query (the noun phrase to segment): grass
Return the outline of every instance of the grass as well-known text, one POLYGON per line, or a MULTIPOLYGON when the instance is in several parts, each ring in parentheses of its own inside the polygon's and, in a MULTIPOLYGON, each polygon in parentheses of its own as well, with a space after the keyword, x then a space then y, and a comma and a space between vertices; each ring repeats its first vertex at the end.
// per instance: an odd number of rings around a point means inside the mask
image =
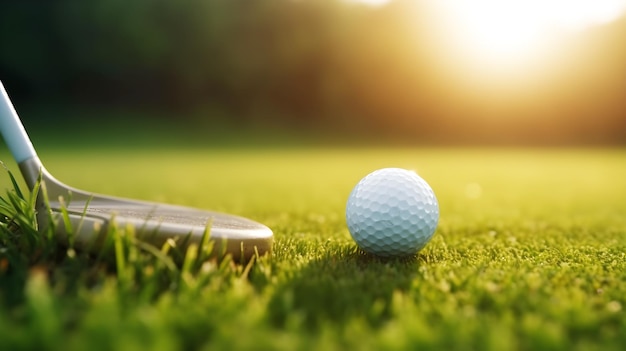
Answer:
MULTIPOLYGON (((4 223, 0 241, 0 340, 6 350, 180 350, 245 349, 404 350, 408 349, 513 350, 621 350, 626 343, 626 152, 622 150, 476 149, 422 149, 349 148, 245 149, 117 150, 50 151, 40 156, 53 175, 73 186, 102 193, 216 209, 251 217, 273 228, 276 236, 273 255, 242 266, 226 260, 205 262, 188 253, 183 264, 173 266, 164 256, 144 250, 132 242, 132 230, 117 228, 112 235, 119 248, 116 254, 92 256, 61 246, 51 237, 37 237, 28 219, 29 194, 23 193, 21 228, 4 223), (441 205, 441 221, 433 241, 415 257, 385 261, 359 252, 351 240, 344 221, 344 206, 351 188, 366 173, 386 165, 416 169, 433 187, 441 205)), ((7 176, 5 198, 20 198, 7 176)))

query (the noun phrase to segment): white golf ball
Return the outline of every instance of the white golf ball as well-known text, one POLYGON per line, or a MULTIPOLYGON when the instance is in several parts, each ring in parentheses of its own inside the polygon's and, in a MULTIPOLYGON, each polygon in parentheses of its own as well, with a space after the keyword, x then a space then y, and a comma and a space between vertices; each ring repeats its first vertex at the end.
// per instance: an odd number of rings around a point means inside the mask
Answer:
POLYGON ((352 237, 361 249, 372 254, 385 257, 398 256, 405 256, 417 253, 429 242, 433 235, 437 226, 439 218, 439 208, 437 200, 432 189, 422 178, 412 171, 396 168, 385 168, 374 171, 363 178, 352 191, 347 202, 346 215, 347 225, 352 237))

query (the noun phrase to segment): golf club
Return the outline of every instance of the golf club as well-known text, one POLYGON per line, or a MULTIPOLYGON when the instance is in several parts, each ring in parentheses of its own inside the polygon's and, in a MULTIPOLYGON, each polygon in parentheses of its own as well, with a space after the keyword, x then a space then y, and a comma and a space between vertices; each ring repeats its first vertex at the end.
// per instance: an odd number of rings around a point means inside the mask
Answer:
POLYGON ((273 238, 273 232, 266 226, 246 218, 233 215, 178 206, 107 196, 79 190, 64 184, 53 177, 43 166, 16 112, 1 81, 0 84, 0 132, 17 164, 28 187, 32 191, 40 178, 43 186, 37 197, 37 219, 40 232, 52 229, 59 238, 67 242, 71 236, 74 247, 88 249, 101 247, 112 224, 124 229, 129 225, 134 227, 137 239, 160 248, 169 238, 175 240, 177 247, 185 248, 192 243, 200 244, 208 230, 210 240, 214 242, 214 253, 231 254, 234 260, 247 260, 256 254, 263 255, 271 253, 273 238), (63 218, 70 218, 68 224, 63 218))

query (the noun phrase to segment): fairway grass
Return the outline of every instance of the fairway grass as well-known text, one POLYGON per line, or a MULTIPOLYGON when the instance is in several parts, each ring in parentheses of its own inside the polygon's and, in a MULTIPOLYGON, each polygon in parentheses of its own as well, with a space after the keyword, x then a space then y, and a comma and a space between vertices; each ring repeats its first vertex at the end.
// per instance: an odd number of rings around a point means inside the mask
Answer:
MULTIPOLYGON (((249 264, 201 260, 203 250, 163 256, 159 249, 148 251, 133 242, 132 228, 116 228, 110 235, 118 250, 97 256, 62 247, 53 238, 28 241, 33 229, 4 225, 0 240, 0 345, 2 350, 237 350, 242 349, 307 350, 624 350, 626 339, 626 151, 573 149, 471 149, 319 148, 259 149, 102 150, 48 151, 40 156, 52 174, 72 186, 100 193, 219 210, 249 217, 270 226, 276 234, 272 257, 262 257, 249 264), (344 209, 351 188, 366 174, 383 166, 415 169, 434 189, 441 207, 440 224, 432 241, 415 257, 387 260, 360 253, 345 226, 344 209)), ((0 179, 7 190, 13 189, 8 175, 0 179)), ((3 160, 15 174, 18 168, 3 154, 3 160)))

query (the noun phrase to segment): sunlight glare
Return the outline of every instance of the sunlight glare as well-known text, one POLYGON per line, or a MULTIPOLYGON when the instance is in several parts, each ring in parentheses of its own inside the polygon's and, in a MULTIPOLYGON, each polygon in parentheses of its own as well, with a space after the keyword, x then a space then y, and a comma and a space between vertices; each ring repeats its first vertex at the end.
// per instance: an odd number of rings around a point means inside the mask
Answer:
POLYGON ((441 39, 448 48, 449 54, 472 65, 491 70, 503 69, 508 70, 515 70, 534 65, 554 53, 556 41, 560 38, 594 26, 606 24, 623 16, 626 6, 626 0, 475 0, 471 1, 461 0, 429 0, 438 15, 438 24, 443 34, 441 39))
POLYGON ((626 7, 626 0, 598 0, 594 1, 582 0, 554 0, 542 2, 546 9, 545 13, 547 18, 545 20, 549 23, 551 22, 562 29, 573 31, 583 30, 590 26, 607 24, 615 20, 624 14, 626 7))
POLYGON ((487 56, 504 56, 510 59, 531 49, 536 43, 537 36, 539 35, 537 26, 532 19, 532 9, 525 3, 520 2, 515 4, 499 0, 479 0, 470 2, 465 2, 454 4, 448 9, 451 13, 464 38, 462 44, 487 56))

